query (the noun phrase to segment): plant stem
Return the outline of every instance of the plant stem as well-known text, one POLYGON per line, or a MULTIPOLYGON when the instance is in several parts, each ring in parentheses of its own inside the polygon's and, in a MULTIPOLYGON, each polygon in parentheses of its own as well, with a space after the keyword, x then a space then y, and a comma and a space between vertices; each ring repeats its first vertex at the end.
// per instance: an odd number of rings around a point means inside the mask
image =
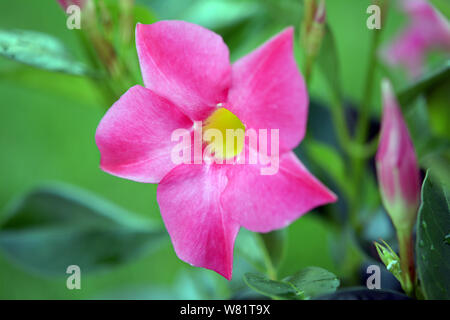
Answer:
MULTIPOLYGON (((373 93, 373 89, 375 85, 375 73, 377 65, 377 54, 384 23, 382 24, 382 28, 373 30, 373 33, 370 46, 370 54, 368 64, 368 70, 366 76, 365 83, 356 130, 354 140, 357 145, 364 145, 367 138, 370 117, 370 109, 373 93)), ((352 157, 353 177, 354 195, 358 194, 362 187, 362 183, 364 175, 364 170, 366 166, 366 158, 360 157, 361 158, 352 157)), ((353 226, 357 229, 359 228, 358 213, 361 206, 361 197, 355 197, 355 198, 350 211, 350 219, 353 226)), ((381 1, 382 13, 382 23, 387 13, 383 12, 387 9, 387 0, 381 1)), ((375 142, 375 147, 377 140, 375 142)))
POLYGON ((403 282, 403 288, 406 294, 413 297, 415 290, 415 277, 414 254, 414 248, 412 236, 412 230, 409 229, 405 230, 401 229, 397 229, 397 233, 399 248, 400 266, 401 266, 403 282))
POLYGON ((365 85, 363 97, 361 104, 360 112, 357 125, 355 136, 355 140, 360 143, 363 143, 366 139, 369 121, 370 109, 370 104, 372 100, 375 77, 374 78, 377 62, 377 53, 381 30, 374 30, 374 32, 371 43, 370 53, 368 71, 366 75, 365 85))
POLYGON ((258 234, 258 242, 262 252, 263 252, 264 257, 264 261, 266 268, 267 276, 272 280, 276 280, 277 278, 277 272, 275 267, 271 259, 268 251, 263 239, 263 234, 258 234))

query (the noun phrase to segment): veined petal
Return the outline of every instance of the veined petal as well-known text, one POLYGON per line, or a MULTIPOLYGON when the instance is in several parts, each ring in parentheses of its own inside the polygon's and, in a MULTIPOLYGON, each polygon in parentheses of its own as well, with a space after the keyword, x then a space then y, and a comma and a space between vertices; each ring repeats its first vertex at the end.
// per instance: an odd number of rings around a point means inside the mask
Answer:
POLYGON ((234 242, 240 226, 229 217, 225 217, 220 202, 220 195, 225 186, 227 181, 223 167, 212 165, 183 165, 175 168, 161 180, 157 190, 157 199, 163 220, 171 238, 175 251, 180 259, 193 265, 213 270, 230 280, 232 275, 234 242))
POLYGON ((307 119, 308 97, 306 88, 293 56, 293 28, 287 28, 257 49, 239 60, 232 67, 232 84, 228 97, 228 109, 240 118, 248 128, 259 129, 280 129, 280 152, 289 151, 300 143, 305 133, 307 119))
POLYGON ((242 226, 252 231, 259 232, 266 232, 284 227, 315 207, 328 203, 336 201, 336 196, 330 191, 310 173, 307 170, 293 152, 288 152, 281 156, 279 171, 273 175, 261 175, 261 165, 243 165, 227 166, 228 185, 222 194, 221 201, 223 207, 229 217, 238 222, 242 226))
POLYGON ((136 28, 136 44, 143 78, 145 86, 161 96, 165 97, 182 109, 184 113, 194 120, 203 120, 213 109, 219 103, 225 101, 230 82, 231 67, 229 61, 229 54, 228 49, 220 36, 213 32, 197 25, 182 21, 161 21, 148 25, 138 24, 136 28))
POLYGON ((117 176, 136 181, 143 182, 158 183, 164 175, 176 166, 171 160, 171 150, 178 142, 171 142, 171 135, 174 130, 182 128, 190 130, 193 124, 191 120, 177 109, 170 101, 157 95, 150 90, 139 86, 134 86, 127 91, 108 111, 101 121, 96 132, 96 142, 101 154, 100 167, 105 171, 117 176))

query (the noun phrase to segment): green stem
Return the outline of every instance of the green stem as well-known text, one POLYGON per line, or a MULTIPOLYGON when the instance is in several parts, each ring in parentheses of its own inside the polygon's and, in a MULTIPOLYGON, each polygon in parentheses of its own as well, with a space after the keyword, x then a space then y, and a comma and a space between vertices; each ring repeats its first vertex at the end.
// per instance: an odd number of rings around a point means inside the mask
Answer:
POLYGON ((375 152, 377 148, 378 144, 378 135, 369 142, 365 144, 359 143, 352 140, 350 136, 345 118, 345 111, 341 99, 337 95, 333 95, 332 104, 333 104, 331 110, 336 133, 338 141, 340 145, 347 154, 352 158, 361 158, 363 159, 371 157, 375 152))
POLYGON ((402 284, 404 290, 406 294, 413 297, 415 290, 415 277, 414 254, 414 247, 411 230, 407 230, 397 229, 397 234, 399 247, 400 267, 401 265, 403 283, 402 284))
MULTIPOLYGON (((373 33, 370 46, 370 54, 368 64, 368 70, 366 76, 364 89, 360 109, 354 140, 357 145, 364 145, 367 138, 370 116, 370 108, 373 94, 373 90, 375 86, 375 73, 377 65, 377 54, 384 23, 382 24, 382 28, 373 30, 373 33)), ((352 157, 354 195, 357 195, 361 191, 364 174, 364 170, 366 166, 366 157, 352 157)), ((355 197, 350 210, 350 219, 353 225, 357 230, 359 227, 358 213, 361 206, 361 197, 355 197)), ((386 15, 387 4, 388 0, 381 1, 382 21, 383 22, 386 15)), ((377 138, 370 143, 376 148, 378 140, 377 138)))
POLYGON ((263 235, 261 234, 257 234, 259 235, 258 240, 259 245, 264 255, 264 261, 266 268, 267 276, 272 280, 276 280, 277 278, 277 272, 275 267, 273 264, 263 239, 263 235))
POLYGON ((371 43, 368 70, 366 75, 365 86, 363 93, 363 97, 360 110, 355 136, 355 140, 360 143, 363 143, 366 139, 368 128, 370 112, 370 107, 372 99, 375 79, 375 72, 377 64, 377 55, 378 47, 380 39, 381 29, 379 30, 374 30, 371 43))

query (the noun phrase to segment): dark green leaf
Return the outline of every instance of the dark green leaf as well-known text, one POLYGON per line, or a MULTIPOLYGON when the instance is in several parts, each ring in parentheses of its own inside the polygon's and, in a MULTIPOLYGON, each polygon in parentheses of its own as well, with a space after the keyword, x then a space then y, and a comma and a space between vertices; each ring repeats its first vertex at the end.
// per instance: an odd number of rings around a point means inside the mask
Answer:
POLYGON ((427 169, 433 169, 430 174, 440 180, 446 185, 450 185, 450 173, 448 169, 450 166, 450 144, 448 140, 438 139, 432 139, 427 146, 428 148, 427 153, 419 159, 420 165, 427 169))
POLYGON ((439 181, 433 175, 429 170, 425 178, 422 188, 422 203, 419 210, 416 247, 416 251, 418 270, 422 290, 426 298, 431 299, 450 299, 450 247, 447 241, 450 231, 450 212, 449 205, 448 186, 439 181))
POLYGON ((358 288, 348 288, 341 290, 337 291, 334 293, 324 295, 317 298, 317 300, 406 300, 410 299, 405 295, 391 290, 380 290, 376 289, 370 290, 366 288, 358 288))
POLYGON ((0 30, 0 55, 1 55, 16 61, 36 67, 52 71, 63 72, 76 75, 86 75, 90 73, 86 66, 72 58, 64 46, 58 39, 46 34, 33 31, 17 30, 12 31, 4 30, 0 30))
POLYGON ((286 282, 273 280, 262 274, 256 273, 246 273, 244 276, 244 280, 248 286, 261 294, 277 299, 284 298, 291 299, 295 299, 301 292, 297 291, 295 287, 291 284, 286 282))
POLYGON ((69 265, 76 264, 85 272, 116 266, 138 256, 147 250, 164 237, 165 232, 148 221, 139 219, 127 212, 105 201, 80 190, 65 186, 51 186, 38 188, 27 194, 19 201, 14 203, 6 213, 6 220, 0 225, 0 246, 12 259, 25 268, 42 273, 63 275, 69 265))
POLYGON ((308 267, 303 269, 295 274, 284 279, 284 281, 290 283, 297 288, 297 290, 303 293, 304 299, 308 299, 320 295, 331 293, 335 291, 339 286, 340 282, 334 274, 322 268, 318 267, 308 267))
POLYGON ((412 101, 421 94, 425 93, 431 89, 436 85, 446 80, 450 77, 450 60, 447 60, 444 66, 424 76, 413 84, 403 90, 398 94, 398 98, 400 105, 404 108, 408 109, 412 101))

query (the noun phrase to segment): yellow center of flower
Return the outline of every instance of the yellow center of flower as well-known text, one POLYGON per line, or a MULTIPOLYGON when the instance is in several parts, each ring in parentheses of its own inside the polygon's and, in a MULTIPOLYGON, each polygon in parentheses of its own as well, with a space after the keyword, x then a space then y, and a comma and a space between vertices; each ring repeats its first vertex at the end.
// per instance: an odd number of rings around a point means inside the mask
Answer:
POLYGON ((213 112, 206 120, 203 125, 203 141, 207 144, 210 149, 211 154, 218 158, 225 159, 234 157, 242 151, 244 145, 245 135, 245 126, 238 117, 228 110, 222 107, 213 112))

